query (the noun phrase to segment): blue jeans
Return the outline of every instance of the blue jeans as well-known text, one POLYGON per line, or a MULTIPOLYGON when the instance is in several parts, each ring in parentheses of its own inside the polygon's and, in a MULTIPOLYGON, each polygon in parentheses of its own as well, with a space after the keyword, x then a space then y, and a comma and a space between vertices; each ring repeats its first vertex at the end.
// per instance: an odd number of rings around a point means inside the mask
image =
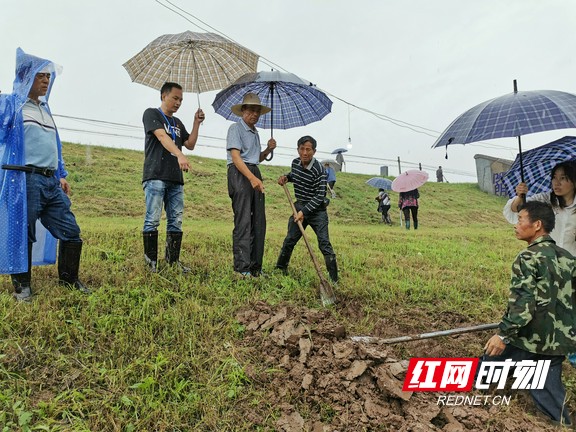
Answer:
POLYGON ((143 232, 151 232, 156 231, 160 223, 163 205, 165 209, 167 222, 167 232, 182 232, 182 223, 184 204, 184 200, 183 185, 171 182, 160 180, 148 180, 143 183, 143 188, 145 193, 146 209, 143 232))
POLYGON ((61 187, 60 182, 55 176, 51 177, 46 177, 40 174, 30 173, 26 173, 28 238, 29 242, 36 242, 36 222, 38 218, 49 232, 56 238, 65 242, 80 242, 80 229, 73 214, 70 209, 71 203, 68 197, 61 187))

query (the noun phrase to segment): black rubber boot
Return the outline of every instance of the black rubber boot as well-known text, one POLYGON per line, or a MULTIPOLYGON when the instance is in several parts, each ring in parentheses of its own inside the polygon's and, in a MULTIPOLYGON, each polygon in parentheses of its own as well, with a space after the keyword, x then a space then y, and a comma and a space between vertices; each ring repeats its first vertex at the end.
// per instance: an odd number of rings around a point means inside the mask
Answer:
POLYGON ((31 287, 32 247, 32 243, 28 243, 28 268, 27 272, 16 274, 12 274, 11 277, 14 290, 13 296, 19 301, 30 301, 33 295, 31 287))
POLYGON ((168 264, 172 265, 176 264, 180 268, 181 272, 185 274, 190 272, 192 270, 190 268, 185 266, 180 262, 179 258, 181 249, 181 245, 183 234, 182 232, 167 232, 165 259, 168 264))
POLYGON ((146 265, 147 265, 150 272, 155 273, 157 272, 158 238, 158 231, 152 231, 150 232, 143 232, 144 256, 146 265))
POLYGON ((282 271, 283 274, 286 275, 288 274, 288 268, 289 262, 291 258, 291 253, 292 252, 288 253, 283 250, 281 250, 281 251, 276 264, 276 268, 282 271))
POLYGON ((82 283, 78 278, 81 254, 82 246, 82 241, 76 242, 68 242, 60 241, 60 245, 58 259, 58 270, 60 282, 80 291, 83 293, 88 294, 92 291, 82 283))
POLYGON ((411 221, 407 220, 405 222, 406 229, 408 229, 409 231, 410 227, 410 222, 411 221))
POLYGON ((339 278, 338 277, 338 268, 337 264, 336 257, 335 255, 326 255, 324 257, 326 265, 330 278, 332 282, 337 283, 339 278))
POLYGON ((413 226, 414 226, 414 230, 418 229, 418 222, 414 221, 413 226))

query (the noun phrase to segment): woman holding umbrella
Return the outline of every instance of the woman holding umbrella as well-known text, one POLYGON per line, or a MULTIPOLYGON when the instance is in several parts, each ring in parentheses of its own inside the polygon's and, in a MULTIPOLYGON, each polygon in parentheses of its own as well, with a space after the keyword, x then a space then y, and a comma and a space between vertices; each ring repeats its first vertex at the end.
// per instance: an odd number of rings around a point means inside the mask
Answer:
POLYGON ((418 229, 418 203, 419 193, 418 189, 414 189, 406 192, 400 192, 398 205, 400 209, 404 214, 405 225, 408 230, 410 229, 410 213, 412 214, 413 224, 414 230, 418 229))
MULTIPOLYGON (((557 245, 569 251, 572 255, 576 256, 576 202, 575 198, 576 194, 576 162, 563 162, 558 164, 552 169, 551 176, 551 182, 552 190, 549 192, 538 193, 528 197, 528 202, 533 200, 545 202, 551 204, 555 213, 555 228, 549 235, 555 240, 557 245)), ((517 224, 517 214, 523 202, 521 196, 525 196, 528 192, 528 186, 524 183, 520 183, 516 188, 516 197, 510 199, 504 207, 503 214, 510 223, 517 224)))

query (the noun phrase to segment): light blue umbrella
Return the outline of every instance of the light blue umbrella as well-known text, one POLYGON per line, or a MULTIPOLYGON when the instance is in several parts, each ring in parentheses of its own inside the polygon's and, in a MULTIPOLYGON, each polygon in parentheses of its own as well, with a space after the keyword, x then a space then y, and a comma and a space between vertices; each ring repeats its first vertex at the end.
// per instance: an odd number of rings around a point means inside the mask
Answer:
MULTIPOLYGON (((576 137, 572 136, 566 136, 562 138, 537 148, 524 152, 522 155, 524 171, 524 178, 529 190, 528 196, 538 193, 547 192, 551 190, 551 172, 554 167, 561 162, 576 161, 576 137)), ((516 196, 515 188, 522 180, 520 166, 520 156, 519 154, 510 168, 503 176, 501 181, 507 193, 511 198, 516 196)))
POLYGON ((388 179, 380 177, 373 177, 366 181, 368 185, 379 189, 390 190, 392 189, 392 181, 388 179))

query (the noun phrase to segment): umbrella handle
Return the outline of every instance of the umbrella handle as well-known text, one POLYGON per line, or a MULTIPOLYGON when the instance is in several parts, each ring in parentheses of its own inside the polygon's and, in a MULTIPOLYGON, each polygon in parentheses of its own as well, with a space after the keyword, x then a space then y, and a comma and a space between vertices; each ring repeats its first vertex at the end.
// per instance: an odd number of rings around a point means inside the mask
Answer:
MULTIPOLYGON (((274 82, 270 83, 269 91, 271 103, 271 110, 270 114, 271 118, 270 117, 271 131, 271 138, 273 138, 273 116, 274 96, 274 82)), ((273 158, 273 149, 265 159, 267 161, 271 161, 273 158)))

